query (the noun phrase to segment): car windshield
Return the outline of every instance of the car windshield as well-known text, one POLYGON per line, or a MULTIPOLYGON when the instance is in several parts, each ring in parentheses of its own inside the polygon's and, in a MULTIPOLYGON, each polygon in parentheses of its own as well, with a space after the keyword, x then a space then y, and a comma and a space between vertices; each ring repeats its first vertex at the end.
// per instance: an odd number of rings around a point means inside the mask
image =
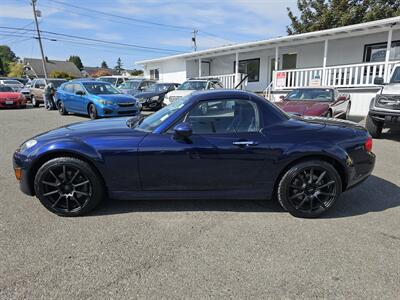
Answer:
POLYGON ((178 87, 178 90, 203 90, 206 88, 207 82, 208 81, 186 81, 178 87))
POLYGON ((0 92, 13 92, 13 89, 11 87, 7 86, 0 86, 0 92))
POLYGON ((170 86, 171 85, 161 84, 154 84, 150 86, 144 91, 149 92, 155 92, 157 93, 166 92, 170 86))
POLYGON ((4 84, 9 84, 18 85, 22 85, 19 81, 15 80, 4 80, 4 84))
POLYGON ((395 71, 394 71, 390 81, 390 83, 400 83, 400 66, 398 67, 396 67, 395 71))
POLYGON ((119 88, 124 89, 137 89, 140 83, 140 81, 127 81, 123 83, 119 86, 119 88))
POLYGON ((55 88, 57 88, 62 84, 66 82, 66 80, 49 80, 48 82, 53 84, 55 88))
POLYGON ((332 91, 329 89, 296 89, 289 93, 285 98, 285 100, 295 100, 293 101, 299 100, 324 101, 332 101, 332 91))
POLYGON ((109 83, 91 82, 87 82, 82 84, 84 85, 84 86, 87 91, 91 94, 98 95, 103 94, 101 95, 112 94, 121 94, 121 92, 119 91, 110 84, 109 83))
POLYGON ((102 81, 110 83, 114 85, 116 83, 117 79, 118 78, 108 77, 101 77, 97 79, 100 81, 102 81))
POLYGON ((146 118, 141 121, 135 128, 136 129, 141 131, 150 132, 152 131, 162 123, 168 119, 171 115, 180 109, 189 101, 190 97, 189 95, 188 95, 177 100, 169 105, 166 106, 160 110, 146 118))

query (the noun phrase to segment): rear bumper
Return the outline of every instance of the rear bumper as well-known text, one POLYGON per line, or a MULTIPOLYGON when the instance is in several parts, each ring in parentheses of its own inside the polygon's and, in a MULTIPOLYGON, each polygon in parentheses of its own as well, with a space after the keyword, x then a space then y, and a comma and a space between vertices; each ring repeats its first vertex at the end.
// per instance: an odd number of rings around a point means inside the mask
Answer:
POLYGON ((24 107, 26 106, 26 102, 24 101, 14 101, 13 104, 7 104, 3 101, 1 101, 0 104, 0 108, 17 108, 24 107))
POLYGON ((353 153, 350 158, 351 162, 352 163, 348 162, 348 180, 346 190, 354 187, 361 183, 365 180, 371 175, 375 165, 376 157, 374 153, 370 152, 366 152, 365 150, 361 150, 356 152, 358 153, 353 153))

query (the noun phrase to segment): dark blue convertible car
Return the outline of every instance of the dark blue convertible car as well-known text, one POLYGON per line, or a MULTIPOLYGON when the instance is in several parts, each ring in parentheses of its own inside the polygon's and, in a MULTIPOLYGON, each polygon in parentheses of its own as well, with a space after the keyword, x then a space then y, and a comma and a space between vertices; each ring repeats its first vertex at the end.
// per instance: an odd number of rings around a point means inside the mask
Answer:
POLYGON ((199 199, 204 198, 277 199, 285 210, 298 217, 315 217, 333 207, 342 192, 359 183, 372 173, 376 156, 371 152, 372 140, 365 128, 351 122, 320 118, 304 118, 288 115, 273 104, 254 94, 235 90, 215 90, 204 92, 198 92, 178 100, 146 118, 139 116, 128 118, 106 119, 68 125, 37 136, 23 143, 14 153, 14 169, 22 191, 29 195, 36 195, 44 206, 53 213, 65 216, 78 216, 91 210, 104 198, 129 200, 138 199, 199 199))

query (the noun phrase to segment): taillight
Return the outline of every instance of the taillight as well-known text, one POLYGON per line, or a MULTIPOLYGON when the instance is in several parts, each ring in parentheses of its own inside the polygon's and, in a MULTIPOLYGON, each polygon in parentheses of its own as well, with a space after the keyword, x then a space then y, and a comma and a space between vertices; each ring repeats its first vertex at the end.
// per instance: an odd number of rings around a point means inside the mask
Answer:
POLYGON ((373 137, 369 136, 364 144, 364 147, 367 152, 371 152, 372 150, 373 143, 372 138, 373 137))

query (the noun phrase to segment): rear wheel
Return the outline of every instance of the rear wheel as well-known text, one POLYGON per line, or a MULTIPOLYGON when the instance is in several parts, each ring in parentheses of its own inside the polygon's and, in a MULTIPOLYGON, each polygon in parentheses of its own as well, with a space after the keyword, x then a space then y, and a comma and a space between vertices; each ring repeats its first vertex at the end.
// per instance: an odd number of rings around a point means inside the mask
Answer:
POLYGON ((35 96, 32 95, 31 100, 32 105, 35 107, 39 107, 39 104, 35 96))
POLYGON ((342 181, 336 169, 330 164, 324 161, 318 160, 311 160, 296 164, 287 171, 279 182, 278 191, 278 199, 282 207, 294 216, 305 218, 315 218, 327 211, 337 202, 342 190, 342 181))
POLYGON ((349 118, 351 107, 351 103, 349 103, 346 110, 344 118, 346 119, 344 120, 349 120, 349 118))
POLYGON ((101 201, 104 196, 104 191, 102 182, 100 178, 90 165, 83 161, 75 158, 65 157, 59 157, 51 160, 45 163, 38 171, 35 177, 34 185, 36 195, 44 206, 50 211, 61 216, 78 216, 88 212, 94 208, 101 201))
POLYGON ((65 108, 65 106, 63 102, 63 100, 62 102, 61 100, 57 102, 57 107, 60 114, 61 115, 67 115, 68 112, 67 111, 65 108))
POLYGON ((96 108, 94 104, 90 104, 88 108, 88 112, 91 119, 93 120, 98 118, 98 116, 96 108))
POLYGON ((373 138, 380 138, 382 131, 383 127, 383 123, 381 122, 376 121, 371 118, 370 115, 368 115, 366 121, 366 128, 369 132, 373 138))

